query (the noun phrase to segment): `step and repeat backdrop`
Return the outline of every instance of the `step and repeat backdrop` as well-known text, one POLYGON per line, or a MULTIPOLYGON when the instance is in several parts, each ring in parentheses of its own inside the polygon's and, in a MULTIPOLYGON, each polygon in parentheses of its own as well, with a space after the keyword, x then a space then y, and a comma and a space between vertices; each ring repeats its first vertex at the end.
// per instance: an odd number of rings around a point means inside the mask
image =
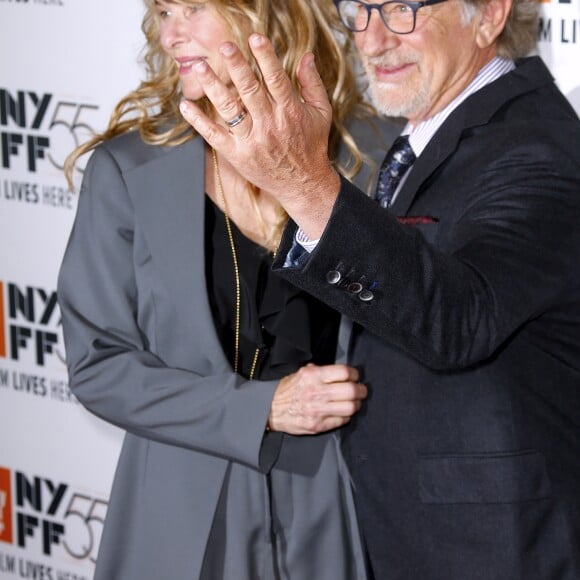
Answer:
MULTIPOLYGON (((108 496, 123 433, 85 412, 68 388, 60 317, 55 291, 57 274, 76 209, 76 195, 68 190, 61 170, 66 155, 92 131, 102 130, 116 101, 138 83, 141 73, 138 63, 142 46, 140 24, 143 11, 142 0, 0 0, 0 485, 0 579, 27 578, 42 580, 91 580, 108 500, 108 496)), ((542 17, 538 33, 539 50, 574 107, 580 112, 580 0, 553 0, 542 4, 542 17)), ((82 163, 76 178, 82 175, 82 163)))

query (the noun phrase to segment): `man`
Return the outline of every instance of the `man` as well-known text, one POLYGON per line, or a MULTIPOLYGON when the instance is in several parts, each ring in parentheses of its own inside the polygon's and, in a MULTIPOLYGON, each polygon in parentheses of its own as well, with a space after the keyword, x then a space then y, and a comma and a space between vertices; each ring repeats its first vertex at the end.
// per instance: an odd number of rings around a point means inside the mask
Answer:
POLYGON ((266 39, 254 35, 249 44, 264 78, 261 86, 236 47, 226 44, 221 51, 243 101, 243 109, 202 62, 197 68, 199 80, 227 123, 206 119, 196 107, 184 103, 183 114, 207 141, 255 183, 277 196, 301 230, 289 225, 276 260, 279 273, 356 321, 349 360, 360 367, 370 394, 362 410, 346 429, 345 446, 370 561, 376 580, 577 580, 580 576, 580 164, 578 119, 538 57, 520 59, 531 50, 537 29, 534 5, 526 0, 448 0, 371 4, 335 0, 344 24, 350 28, 367 73, 374 102, 386 114, 406 117, 411 151, 399 152, 377 191, 380 206, 335 173, 327 159, 325 137, 331 113, 310 54, 300 62, 301 96, 295 96, 266 39), (314 251, 304 257, 295 239, 314 251), (227 120, 237 119, 229 130, 227 120))

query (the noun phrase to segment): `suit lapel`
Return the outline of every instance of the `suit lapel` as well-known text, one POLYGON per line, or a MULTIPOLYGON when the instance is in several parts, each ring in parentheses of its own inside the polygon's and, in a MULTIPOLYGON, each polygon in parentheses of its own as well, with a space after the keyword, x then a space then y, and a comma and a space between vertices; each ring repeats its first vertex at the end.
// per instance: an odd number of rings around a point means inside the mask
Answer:
POLYGON ((201 139, 197 138, 182 145, 163 149, 162 154, 126 173, 125 177, 135 204, 136 220, 142 229, 153 258, 154 262, 182 315, 175 332, 182 335, 177 342, 184 351, 177 356, 189 361, 203 358, 218 363, 223 371, 229 367, 216 333, 207 294, 204 251, 205 237, 204 145, 201 139), (199 337, 201 327, 204 333, 204 337, 199 337))
POLYGON ((399 216, 406 216, 412 203, 423 182, 430 176, 445 159, 454 152, 456 148, 461 135, 461 127, 451 125, 443 131, 439 130, 413 165, 408 176, 390 209, 393 214, 399 216))
POLYGON ((394 215, 403 216, 407 214, 422 184, 456 149, 464 130, 487 124, 502 106, 519 95, 553 83, 553 78, 539 57, 523 59, 515 70, 506 74, 473 94, 454 110, 435 134, 413 166, 408 178, 403 185, 390 210, 394 215))

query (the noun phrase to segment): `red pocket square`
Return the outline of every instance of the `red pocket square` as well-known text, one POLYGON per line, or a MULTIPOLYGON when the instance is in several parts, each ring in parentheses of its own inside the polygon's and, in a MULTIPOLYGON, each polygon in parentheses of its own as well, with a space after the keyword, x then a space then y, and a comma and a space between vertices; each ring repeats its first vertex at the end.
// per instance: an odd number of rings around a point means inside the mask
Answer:
POLYGON ((397 220, 401 223, 405 225, 416 225, 437 223, 439 221, 437 218, 430 216, 397 216, 397 220))

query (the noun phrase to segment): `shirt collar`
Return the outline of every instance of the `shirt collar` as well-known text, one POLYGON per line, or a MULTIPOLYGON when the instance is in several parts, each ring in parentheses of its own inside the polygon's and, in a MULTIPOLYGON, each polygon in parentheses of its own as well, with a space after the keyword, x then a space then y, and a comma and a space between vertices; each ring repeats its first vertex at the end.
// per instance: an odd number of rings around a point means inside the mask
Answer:
POLYGON ((493 57, 478 73, 469 85, 450 103, 441 111, 432 117, 420 123, 414 127, 408 123, 402 131, 402 135, 409 135, 409 141, 417 158, 425 148, 430 140, 451 113, 466 99, 474 93, 515 68, 514 61, 500 57, 493 57))

